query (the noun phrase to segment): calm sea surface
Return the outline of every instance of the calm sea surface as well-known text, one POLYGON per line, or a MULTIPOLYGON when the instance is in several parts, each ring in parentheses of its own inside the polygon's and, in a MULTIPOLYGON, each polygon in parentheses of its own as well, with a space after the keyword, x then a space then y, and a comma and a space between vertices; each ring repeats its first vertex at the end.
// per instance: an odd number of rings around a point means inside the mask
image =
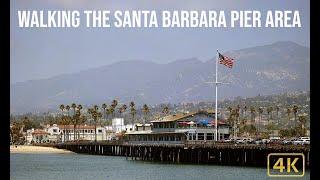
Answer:
MULTIPOLYGON (((175 164, 166 164, 150 162, 126 160, 125 157, 102 156, 71 154, 11 154, 10 159, 10 177, 14 180, 46 180, 57 179, 80 180, 84 179, 105 180, 141 180, 145 179, 166 180, 191 180, 202 179, 206 180, 219 179, 253 180, 262 179, 276 179, 267 177, 265 168, 243 167, 218 166, 212 165, 197 165, 175 164)), ((302 179, 310 179, 310 173, 307 171, 305 175, 302 179)))

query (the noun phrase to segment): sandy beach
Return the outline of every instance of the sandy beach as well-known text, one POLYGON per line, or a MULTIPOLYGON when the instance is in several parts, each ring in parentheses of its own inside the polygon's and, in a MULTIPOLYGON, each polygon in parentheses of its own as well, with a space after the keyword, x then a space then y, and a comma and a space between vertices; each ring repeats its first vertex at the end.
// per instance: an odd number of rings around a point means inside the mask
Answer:
POLYGON ((49 147, 34 146, 30 145, 18 145, 17 147, 13 146, 10 146, 10 153, 75 153, 67 150, 60 149, 49 147))

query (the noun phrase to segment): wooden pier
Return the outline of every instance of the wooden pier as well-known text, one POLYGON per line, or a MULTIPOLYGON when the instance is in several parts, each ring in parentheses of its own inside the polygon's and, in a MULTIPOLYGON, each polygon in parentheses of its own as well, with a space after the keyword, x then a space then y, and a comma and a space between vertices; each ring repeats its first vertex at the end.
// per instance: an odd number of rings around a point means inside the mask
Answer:
POLYGON ((270 144, 265 145, 247 144, 216 143, 212 144, 157 144, 159 145, 151 144, 127 144, 120 142, 98 142, 94 143, 84 142, 72 142, 68 143, 54 145, 55 148, 66 149, 77 153, 97 155, 118 156, 123 156, 131 160, 140 160, 155 161, 175 163, 213 164, 218 165, 245 166, 255 166, 266 167, 267 163, 267 157, 269 153, 302 153, 305 155, 306 167, 309 167, 309 154, 310 150, 309 146, 286 145, 270 144))

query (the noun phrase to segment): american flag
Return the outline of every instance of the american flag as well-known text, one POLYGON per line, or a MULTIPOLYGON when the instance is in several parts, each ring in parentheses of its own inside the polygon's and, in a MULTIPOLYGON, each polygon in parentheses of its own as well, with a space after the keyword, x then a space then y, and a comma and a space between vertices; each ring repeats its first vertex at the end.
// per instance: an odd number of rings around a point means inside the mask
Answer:
POLYGON ((232 68, 234 61, 235 60, 231 58, 223 55, 219 53, 219 63, 224 65, 230 68, 232 68))

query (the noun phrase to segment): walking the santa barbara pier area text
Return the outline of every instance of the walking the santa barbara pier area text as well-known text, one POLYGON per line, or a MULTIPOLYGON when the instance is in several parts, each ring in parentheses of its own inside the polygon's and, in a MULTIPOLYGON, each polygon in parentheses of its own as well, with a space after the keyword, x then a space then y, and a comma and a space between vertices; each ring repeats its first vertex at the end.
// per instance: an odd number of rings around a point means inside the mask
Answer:
POLYGON ((228 67, 228 68, 232 68, 234 60, 235 59, 230 58, 219 53, 218 49, 217 51, 216 60, 216 67, 215 84, 215 141, 217 141, 219 140, 218 135, 218 102, 218 84, 221 84, 221 82, 218 82, 218 61, 219 59, 219 63, 224 65, 228 67))

